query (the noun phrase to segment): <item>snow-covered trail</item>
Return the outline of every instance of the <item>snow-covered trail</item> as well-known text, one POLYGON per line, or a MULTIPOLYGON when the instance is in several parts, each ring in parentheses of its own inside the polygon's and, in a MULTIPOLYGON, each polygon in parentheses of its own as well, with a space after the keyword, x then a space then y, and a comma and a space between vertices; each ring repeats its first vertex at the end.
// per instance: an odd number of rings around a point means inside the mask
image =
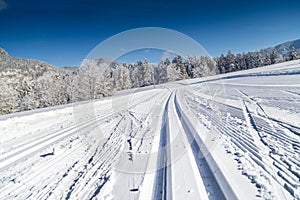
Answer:
POLYGON ((166 84, 152 89, 148 88, 135 93, 123 92, 121 96, 94 101, 90 104, 84 103, 9 115, 0 117, 0 199, 300 199, 300 60, 262 68, 205 78, 166 84), (92 108, 94 113, 87 113, 92 108))
POLYGON ((183 116, 183 112, 180 107, 180 104, 176 97, 176 93, 174 93, 172 101, 171 100, 169 114, 174 117, 169 117, 170 133, 172 143, 171 152, 171 157, 173 157, 173 163, 171 163, 172 173, 174 177, 172 181, 173 185, 173 191, 175 192, 174 199, 225 199, 223 192, 220 188, 214 175, 203 154, 201 147, 204 144, 199 139, 196 132, 190 124, 189 125, 188 119, 183 116))
MULTIPOLYGON (((108 180, 112 166, 115 162, 120 153, 120 150, 126 141, 127 132, 125 130, 129 123, 133 123, 128 114, 134 112, 137 106, 145 107, 150 104, 163 97, 162 91, 155 91, 143 97, 138 98, 138 102, 130 106, 124 105, 123 110, 115 111, 105 115, 101 115, 95 119, 87 120, 81 124, 73 125, 63 128, 58 131, 51 131, 52 124, 47 125, 49 129, 43 128, 48 133, 40 137, 37 133, 35 139, 30 139, 19 145, 13 146, 8 150, 4 149, 1 158, 1 187, 0 198, 4 199, 9 197, 22 199, 27 198, 62 198, 90 198, 97 195, 104 183, 108 180), (86 138, 83 138, 82 132, 86 134, 86 138), (98 132, 100 128, 103 135, 98 132)), ((130 129, 138 127, 145 121, 135 122, 130 129)), ((14 143, 14 138, 2 143, 7 147, 9 142, 14 143)), ((101 106, 105 109, 110 102, 105 102, 101 106)), ((70 110, 66 109, 64 115, 68 115, 70 110)), ((57 123, 54 118, 52 123, 57 123)), ((30 137, 31 132, 27 131, 30 137)))
MULTIPOLYGON (((257 78, 253 75, 247 77, 248 73, 242 72, 241 76, 214 81, 207 84, 192 84, 195 92, 195 97, 188 97, 187 102, 198 116, 200 123, 206 127, 211 123, 217 129, 226 152, 236 161, 238 170, 254 184, 258 192, 257 197, 267 198, 292 199, 299 199, 300 195, 299 184, 300 180, 299 171, 300 173, 299 162, 300 156, 299 149, 300 139, 299 135, 300 129, 300 114, 299 110, 300 100, 299 96, 300 84, 299 61, 285 64, 294 67, 285 69, 265 71, 258 72, 257 78), (211 111, 216 109, 220 112, 221 120, 211 111), (212 93, 216 96, 210 98, 212 93), (262 74, 268 74, 264 77, 262 74)), ((274 69, 280 66, 274 64, 274 69)))

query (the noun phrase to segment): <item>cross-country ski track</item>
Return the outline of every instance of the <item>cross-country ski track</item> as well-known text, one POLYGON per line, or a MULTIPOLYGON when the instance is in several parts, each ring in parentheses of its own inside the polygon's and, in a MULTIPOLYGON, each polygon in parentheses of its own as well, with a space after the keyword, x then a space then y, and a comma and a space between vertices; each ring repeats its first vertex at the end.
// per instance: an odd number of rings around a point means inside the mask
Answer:
POLYGON ((147 87, 136 90, 123 91, 113 97, 55 107, 0 116, 0 199, 168 199, 296 199, 300 199, 300 60, 288 62, 244 71, 147 87))

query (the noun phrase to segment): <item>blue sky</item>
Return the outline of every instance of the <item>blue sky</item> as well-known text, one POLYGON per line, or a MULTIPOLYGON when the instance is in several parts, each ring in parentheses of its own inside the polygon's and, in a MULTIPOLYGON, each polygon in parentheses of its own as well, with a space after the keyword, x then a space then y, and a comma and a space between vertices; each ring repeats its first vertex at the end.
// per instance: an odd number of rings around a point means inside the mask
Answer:
POLYGON ((33 0, 22 1, 18 0, 0 0, 0 47, 6 49, 11 56, 37 59, 45 61, 56 66, 66 66, 79 65, 92 49, 104 40, 120 32, 139 27, 162 27, 176 30, 185 34, 196 40, 207 50, 210 55, 215 56, 226 53, 229 48, 235 53, 251 51, 275 45, 279 43, 300 38, 300 0, 288 0, 284 1, 270 0, 261 1, 255 0, 249 1, 189 0, 182 1, 176 0, 145 1, 139 0, 120 1, 116 0, 106 0, 102 1, 90 0, 45 0, 41 1, 33 0))

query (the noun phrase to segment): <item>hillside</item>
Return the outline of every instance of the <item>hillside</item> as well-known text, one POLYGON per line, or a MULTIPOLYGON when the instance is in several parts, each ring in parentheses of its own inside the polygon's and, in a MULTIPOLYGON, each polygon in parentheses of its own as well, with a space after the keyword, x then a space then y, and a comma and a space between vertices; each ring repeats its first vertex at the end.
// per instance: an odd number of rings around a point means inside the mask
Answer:
POLYGON ((271 54, 274 49, 276 49, 278 53, 284 56, 284 57, 288 57, 289 56, 289 52, 294 48, 300 53, 300 39, 297 40, 289 41, 278 45, 260 50, 263 54, 264 56, 267 53, 271 54))
POLYGON ((28 110, 50 106, 64 104, 70 102, 70 97, 65 93, 66 87, 73 81, 69 78, 73 75, 70 71, 55 67, 43 62, 35 60, 10 57, 2 48, 0 56, 0 85, 1 91, 0 95, 1 101, 0 110, 0 114, 4 114, 14 112, 28 110))

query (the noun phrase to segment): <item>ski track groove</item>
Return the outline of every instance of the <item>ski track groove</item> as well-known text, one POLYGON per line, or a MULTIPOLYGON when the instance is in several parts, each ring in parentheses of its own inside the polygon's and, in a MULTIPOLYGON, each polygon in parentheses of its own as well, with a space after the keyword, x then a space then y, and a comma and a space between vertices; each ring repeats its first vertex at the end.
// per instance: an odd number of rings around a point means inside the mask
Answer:
POLYGON ((156 177, 154 187, 154 191, 153 198, 159 200, 164 200, 173 198, 169 195, 173 192, 169 190, 171 189, 169 188, 173 188, 169 185, 172 184, 171 179, 171 169, 168 163, 168 159, 170 159, 170 155, 169 142, 170 141, 169 136, 168 130, 169 126, 168 121, 168 110, 169 104, 172 94, 172 92, 169 96, 165 105, 164 111, 162 119, 163 120, 162 125, 160 136, 159 153, 157 160, 157 163, 158 169, 156 173, 156 177))
POLYGON ((192 148, 193 158, 197 165, 199 173, 206 189, 207 197, 203 197, 201 198, 214 199, 225 199, 225 198, 224 194, 219 185, 219 184, 212 171, 206 160, 206 156, 202 153, 201 148, 203 144, 199 144, 196 139, 197 135, 197 134, 201 134, 194 131, 193 130, 189 125, 183 115, 183 112, 177 100, 177 93, 175 93, 174 101, 176 113, 181 123, 184 130, 185 135, 189 142, 191 150, 192 148))

